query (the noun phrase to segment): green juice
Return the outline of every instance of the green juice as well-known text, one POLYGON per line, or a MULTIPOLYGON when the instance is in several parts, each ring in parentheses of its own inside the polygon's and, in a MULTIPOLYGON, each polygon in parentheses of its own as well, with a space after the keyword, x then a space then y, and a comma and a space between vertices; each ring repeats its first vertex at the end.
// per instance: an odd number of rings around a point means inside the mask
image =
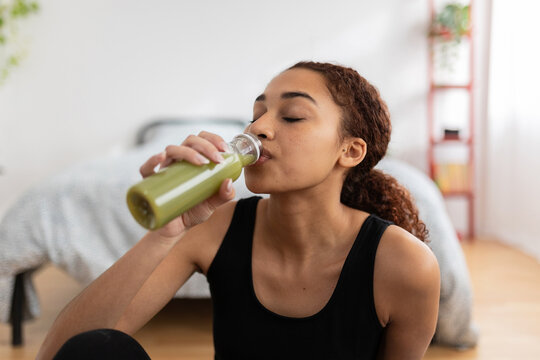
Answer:
MULTIPOLYGON (((230 178, 234 181, 239 177, 244 166, 254 163, 258 159, 260 152, 260 146, 256 152, 236 151, 229 153, 222 153, 224 160, 220 163, 211 163, 204 165, 194 165, 185 161, 176 162, 135 184, 128 190, 127 197, 128 207, 136 221, 145 228, 152 230, 160 228, 172 220, 218 192, 221 185, 225 179, 230 178)), ((243 142, 247 134, 242 134, 243 142)))

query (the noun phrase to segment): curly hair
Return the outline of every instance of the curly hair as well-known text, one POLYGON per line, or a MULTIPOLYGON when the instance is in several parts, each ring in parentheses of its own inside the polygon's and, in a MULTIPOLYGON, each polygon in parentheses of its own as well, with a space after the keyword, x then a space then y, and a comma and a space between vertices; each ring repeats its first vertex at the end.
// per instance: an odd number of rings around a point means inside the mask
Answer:
POLYGON ((427 241, 428 233, 425 225, 418 216, 418 210, 411 195, 407 189, 398 183, 395 178, 373 167, 385 156, 391 136, 391 126, 390 115, 386 104, 380 96, 379 91, 356 71, 350 68, 328 63, 309 62, 303 61, 294 65, 288 69, 300 68, 307 69, 322 74, 335 103, 341 107, 342 113, 340 134, 342 138, 351 137, 358 137, 364 139, 368 145, 368 151, 362 162, 347 172, 341 192, 341 202, 347 206, 368 212, 390 221, 408 231, 423 241, 427 241))

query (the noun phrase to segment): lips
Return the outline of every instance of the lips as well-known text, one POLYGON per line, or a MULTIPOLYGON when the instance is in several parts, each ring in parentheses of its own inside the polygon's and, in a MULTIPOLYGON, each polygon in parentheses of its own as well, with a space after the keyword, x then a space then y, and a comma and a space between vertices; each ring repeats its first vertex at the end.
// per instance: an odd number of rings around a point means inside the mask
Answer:
POLYGON ((261 157, 265 157, 269 159, 273 157, 271 156, 270 152, 267 149, 263 148, 262 150, 261 157))
POLYGON ((272 158, 271 154, 270 153, 267 149, 263 148, 261 155, 258 160, 254 165, 258 165, 262 164, 272 158))

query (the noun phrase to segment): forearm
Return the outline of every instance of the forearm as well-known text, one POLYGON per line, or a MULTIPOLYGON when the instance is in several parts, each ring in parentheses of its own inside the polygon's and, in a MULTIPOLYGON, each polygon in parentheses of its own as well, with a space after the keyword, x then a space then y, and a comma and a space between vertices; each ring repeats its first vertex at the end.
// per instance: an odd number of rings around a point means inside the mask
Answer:
POLYGON ((49 331, 37 359, 48 359, 52 357, 63 343, 72 336, 87 330, 102 328, 113 328, 143 284, 169 252, 178 239, 162 238, 157 233, 149 232, 130 250, 106 271, 70 302, 60 314, 49 331))

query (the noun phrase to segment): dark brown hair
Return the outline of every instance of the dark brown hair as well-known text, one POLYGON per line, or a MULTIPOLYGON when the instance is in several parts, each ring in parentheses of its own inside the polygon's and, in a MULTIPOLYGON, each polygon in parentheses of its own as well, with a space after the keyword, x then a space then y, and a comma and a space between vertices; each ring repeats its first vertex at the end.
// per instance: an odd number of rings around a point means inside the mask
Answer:
POLYGON ((299 62, 288 69, 300 68, 312 70, 323 75, 327 86, 336 104, 342 108, 341 135, 345 138, 349 136, 362 138, 367 144, 367 153, 362 162, 350 170, 346 175, 341 193, 341 202, 348 206, 371 213, 390 221, 408 231, 423 241, 427 240, 428 232, 424 223, 419 219, 418 210, 411 195, 407 189, 398 183, 395 178, 373 167, 385 156, 391 136, 391 126, 390 115, 386 104, 382 99, 377 89, 353 69, 328 63, 308 62, 299 62))

